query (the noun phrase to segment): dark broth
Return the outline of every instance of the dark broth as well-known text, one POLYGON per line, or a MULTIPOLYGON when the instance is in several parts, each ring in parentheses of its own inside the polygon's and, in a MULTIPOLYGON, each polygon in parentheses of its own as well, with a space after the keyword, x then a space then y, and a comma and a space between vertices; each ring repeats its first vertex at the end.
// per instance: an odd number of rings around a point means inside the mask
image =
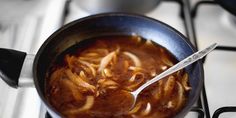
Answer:
POLYGON ((46 88, 46 92, 47 98, 51 105, 65 117, 70 118, 107 118, 111 117, 128 118, 170 118, 180 111, 185 104, 188 93, 191 88, 188 83, 188 74, 182 70, 175 73, 157 82, 141 92, 134 108, 129 111, 130 104, 132 100, 127 92, 135 90, 144 83, 170 67, 178 61, 164 48, 154 43, 149 40, 145 40, 137 36, 106 36, 82 41, 78 44, 71 47, 61 54, 52 65, 48 73, 46 88))

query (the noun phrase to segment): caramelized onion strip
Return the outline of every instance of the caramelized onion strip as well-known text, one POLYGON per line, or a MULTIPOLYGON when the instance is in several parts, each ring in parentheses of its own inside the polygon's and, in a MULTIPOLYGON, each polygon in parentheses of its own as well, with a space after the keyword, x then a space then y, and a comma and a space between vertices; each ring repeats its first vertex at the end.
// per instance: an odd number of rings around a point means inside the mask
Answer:
POLYGON ((96 49, 93 49, 89 51, 94 52, 101 54, 99 55, 107 55, 109 53, 108 49, 100 48, 96 49))
POLYGON ((178 109, 183 105, 184 99, 184 89, 180 83, 178 82, 177 81, 178 89, 178 94, 177 98, 178 100, 177 104, 175 108, 178 109))
POLYGON ((162 59, 163 63, 167 65, 167 66, 171 66, 170 67, 174 65, 172 61, 170 61, 167 57, 163 57, 162 59))
POLYGON ((77 109, 72 109, 65 112, 67 114, 77 114, 84 111, 88 110, 92 108, 94 104, 94 96, 87 96, 85 104, 81 107, 77 109))
POLYGON ((111 86, 118 86, 119 84, 114 81, 106 79, 101 79, 99 80, 98 81, 98 85, 99 83, 102 88, 103 88, 111 86))
POLYGON ((67 79, 63 79, 63 82, 66 87, 69 88, 72 93, 73 97, 78 101, 82 100, 83 98, 83 96, 77 88, 77 87, 74 83, 67 79))
POLYGON ((52 75, 50 77, 50 82, 49 80, 50 85, 55 85, 53 84, 57 81, 56 80, 63 78, 64 74, 64 68, 59 68, 61 69, 58 69, 52 73, 52 75))
POLYGON ((149 114, 151 111, 151 104, 148 102, 146 107, 144 111, 141 112, 141 115, 145 116, 149 114))
POLYGON ((127 68, 129 69, 127 70, 138 71, 142 71, 143 69, 141 67, 131 66, 127 68))
POLYGON ((129 80, 129 82, 133 82, 138 78, 136 77, 141 77, 138 79, 144 79, 144 74, 140 72, 137 72, 133 74, 129 80))
POLYGON ((96 87, 88 83, 83 80, 77 75, 73 73, 72 73, 70 69, 68 69, 65 71, 67 75, 72 82, 78 86, 80 86, 90 90, 90 91, 94 92, 96 88, 94 88, 96 87))
POLYGON ((157 101, 161 100, 162 96, 163 96, 163 92, 164 84, 163 80, 159 80, 158 82, 158 86, 154 91, 153 96, 157 101))
POLYGON ((185 90, 186 91, 192 90, 190 89, 192 88, 188 86, 188 84, 189 78, 187 73, 186 72, 183 76, 182 81, 181 82, 185 90))
POLYGON ((99 54, 94 52, 89 52, 91 53, 85 53, 84 56, 89 57, 99 57, 99 54))
POLYGON ((118 45, 117 48, 115 51, 116 54, 113 56, 112 61, 115 65, 116 64, 118 59, 118 55, 120 51, 120 47, 118 45))
POLYGON ((154 45, 150 39, 146 41, 145 44, 149 46, 154 46, 154 45))
POLYGON ((128 114, 133 114, 137 112, 138 112, 142 105, 142 102, 138 102, 134 107, 134 108, 129 111, 128 114))
POLYGON ((138 87, 143 83, 144 79, 145 78, 143 78, 139 80, 134 82, 130 85, 124 88, 126 88, 126 89, 131 91, 138 87))
POLYGON ((123 52, 123 54, 127 56, 134 62, 135 66, 140 67, 141 67, 141 61, 140 60, 136 55, 129 52, 123 52))
POLYGON ((107 89, 113 89, 113 90, 118 88, 118 86, 108 86, 107 89))
POLYGON ((79 57, 79 60, 87 61, 91 62, 98 63, 102 60, 101 59, 100 57, 95 58, 87 57, 79 57))
POLYGON ((167 108, 171 109, 172 108, 174 107, 173 103, 174 102, 170 101, 167 103, 167 108))
POLYGON ((88 82, 88 78, 84 72, 85 71, 80 71, 79 75, 83 81, 84 80, 86 82, 88 82))
POLYGON ((88 67, 91 71, 93 76, 96 76, 96 71, 94 67, 88 62, 81 60, 79 60, 80 63, 88 67))
POLYGON ((174 76, 169 76, 165 84, 164 89, 164 96, 166 97, 170 96, 174 88, 175 84, 175 80, 174 76))
POLYGON ((115 51, 114 51, 110 53, 103 58, 102 59, 100 63, 100 65, 98 69, 99 72, 101 72, 110 62, 116 53, 115 51))
POLYGON ((157 75, 156 70, 155 71, 154 69, 150 71, 150 75, 153 77, 155 77, 157 75))
POLYGON ((95 68, 95 69, 99 68, 99 64, 91 64, 91 66, 95 68))
POLYGON ((74 60, 75 60, 77 59, 73 56, 66 55, 65 59, 67 63, 69 68, 72 69, 73 68, 73 64, 74 60))
POLYGON ((126 60, 125 59, 123 65, 124 63, 124 72, 127 72, 129 68, 129 62, 126 60))
POLYGON ((112 77, 113 76, 111 70, 106 68, 102 71, 104 72, 102 73, 104 77, 112 77))

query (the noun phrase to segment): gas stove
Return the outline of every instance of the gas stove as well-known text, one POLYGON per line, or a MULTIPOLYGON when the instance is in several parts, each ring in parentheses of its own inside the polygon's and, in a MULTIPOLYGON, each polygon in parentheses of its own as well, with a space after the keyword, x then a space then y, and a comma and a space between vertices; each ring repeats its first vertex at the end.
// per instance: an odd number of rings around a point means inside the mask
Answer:
MULTIPOLYGON (((216 41, 219 45, 216 50, 215 50, 204 59, 204 66, 205 82, 199 99, 192 109, 187 115, 186 118, 216 118, 220 117, 229 118, 236 118, 236 96, 233 91, 236 90, 236 86, 234 85, 236 82, 236 73, 234 72, 236 67, 236 17, 232 15, 213 1, 185 0, 163 0, 155 9, 144 15, 157 19, 175 28, 187 37, 197 49, 202 49, 216 41)), ((57 29, 66 24, 72 21, 92 14, 77 6, 73 1, 59 0, 52 0, 48 6, 48 10, 45 14, 40 23, 40 29, 34 38, 28 39, 24 42, 31 42, 29 43, 24 44, 25 51, 35 53, 46 38, 57 29), (57 17, 52 18, 52 15, 57 17)), ((41 104, 36 91, 32 88, 21 88, 18 90, 13 90, 9 98, 9 94, 5 94, 7 99, 0 98, 0 117, 9 118, 50 118, 50 116, 47 112, 45 107, 41 104), (10 103, 11 107, 8 106, 10 103), (15 99, 20 98, 22 99, 15 99)), ((9 88, 1 82, 0 85, 0 91, 9 91, 9 88)), ((19 38, 14 45, 17 45, 14 47, 9 45, 9 48, 19 49, 19 38)))

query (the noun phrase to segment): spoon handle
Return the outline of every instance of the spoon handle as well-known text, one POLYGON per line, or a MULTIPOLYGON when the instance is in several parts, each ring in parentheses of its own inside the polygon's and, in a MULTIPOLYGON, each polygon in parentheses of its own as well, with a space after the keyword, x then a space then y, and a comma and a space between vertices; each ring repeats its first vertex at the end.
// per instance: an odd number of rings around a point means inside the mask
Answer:
POLYGON ((215 48, 217 47, 217 43, 215 43, 206 48, 191 55, 186 58, 173 66, 168 69, 155 77, 149 81, 148 81, 137 89, 138 90, 136 90, 131 93, 138 94, 143 90, 143 89, 159 80, 181 69, 182 69, 187 66, 193 63, 202 58, 210 52, 215 48))

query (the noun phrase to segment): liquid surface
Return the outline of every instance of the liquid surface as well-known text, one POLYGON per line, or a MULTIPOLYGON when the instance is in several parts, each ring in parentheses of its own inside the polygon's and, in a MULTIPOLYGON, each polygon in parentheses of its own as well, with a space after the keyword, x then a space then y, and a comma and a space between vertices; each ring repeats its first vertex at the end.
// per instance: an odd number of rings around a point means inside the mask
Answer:
POLYGON ((191 89, 188 83, 188 74, 181 70, 155 83, 141 92, 133 109, 129 109, 132 102, 132 98, 128 91, 133 91, 146 82, 167 69, 177 62, 175 58, 164 48, 154 43, 149 40, 145 40, 137 36, 108 36, 106 37, 101 37, 84 41, 70 48, 60 55, 52 65, 48 73, 46 89, 47 98, 54 108, 60 112, 64 117, 69 118, 139 118, 170 118, 177 114, 185 104, 188 96, 188 93, 191 89))

